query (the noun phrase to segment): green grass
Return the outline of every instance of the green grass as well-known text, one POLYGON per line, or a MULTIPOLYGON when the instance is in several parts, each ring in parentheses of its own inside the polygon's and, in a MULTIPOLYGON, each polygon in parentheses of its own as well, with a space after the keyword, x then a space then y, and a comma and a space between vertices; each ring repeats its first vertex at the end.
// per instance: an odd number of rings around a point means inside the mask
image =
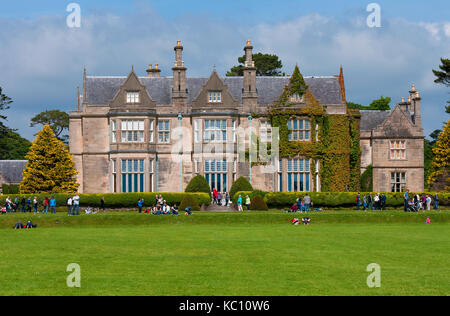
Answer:
POLYGON ((345 211, 307 214, 313 219, 310 227, 290 225, 289 219, 303 216, 272 211, 259 213, 197 213, 192 216, 152 216, 123 212, 67 217, 62 214, 41 216, 14 214, 0 216, 0 237, 4 244, 0 249, 0 295, 262 295, 450 295, 450 282, 448 264, 450 257, 450 212, 422 214, 407 214, 397 211, 364 213, 345 211), (366 284, 366 266, 372 262, 381 265, 381 288, 369 289, 366 284), (67 265, 73 262, 81 265, 81 288, 66 287, 67 265), (11 230, 18 218, 25 222, 29 217, 40 226, 35 230, 11 230), (428 215, 432 221, 431 226, 423 223, 428 215))

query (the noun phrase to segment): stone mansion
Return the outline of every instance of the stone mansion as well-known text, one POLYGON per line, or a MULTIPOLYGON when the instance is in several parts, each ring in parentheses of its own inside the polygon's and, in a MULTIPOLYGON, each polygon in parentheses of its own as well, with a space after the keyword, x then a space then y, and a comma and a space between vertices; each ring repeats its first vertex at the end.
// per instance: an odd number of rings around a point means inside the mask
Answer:
MULTIPOLYGON (((293 76, 257 77, 250 40, 244 47, 246 59, 242 77, 220 77, 214 69, 208 79, 187 77, 187 69, 182 58, 183 48, 179 40, 175 47, 175 58, 172 77, 161 77, 159 65, 148 67, 146 77, 137 77, 133 68, 127 77, 88 76, 84 70, 82 93, 77 92, 77 110, 70 112, 69 145, 77 169, 81 193, 132 192, 182 192, 193 177, 198 174, 204 175, 211 187, 221 191, 228 191, 234 180, 241 176, 247 177, 256 190, 293 192, 330 191, 321 172, 327 166, 324 160, 304 154, 279 157, 272 172, 262 172, 263 165, 239 161, 235 131, 248 129, 270 142, 273 128, 267 114, 290 84, 293 76), (227 148, 226 153, 210 148, 211 144, 220 144, 227 148), (184 147, 179 159, 174 159, 174 148, 184 147)), ((420 192, 424 189, 423 131, 421 124, 420 105, 421 99, 413 84, 407 99, 396 105, 392 111, 352 111, 358 127, 359 156, 356 162, 357 178, 370 164, 373 168, 373 191, 394 192, 407 189, 420 192)), ((342 67, 339 75, 304 78, 307 93, 288 95, 293 106, 289 111, 311 107, 310 100, 315 100, 316 106, 329 117, 349 117, 342 67)), ((292 115, 286 122, 289 142, 304 144, 321 142, 320 126, 307 115, 292 115)), ((348 168, 349 153, 345 153, 343 165, 336 168, 348 168)), ((341 191, 360 189, 344 186, 341 191)))

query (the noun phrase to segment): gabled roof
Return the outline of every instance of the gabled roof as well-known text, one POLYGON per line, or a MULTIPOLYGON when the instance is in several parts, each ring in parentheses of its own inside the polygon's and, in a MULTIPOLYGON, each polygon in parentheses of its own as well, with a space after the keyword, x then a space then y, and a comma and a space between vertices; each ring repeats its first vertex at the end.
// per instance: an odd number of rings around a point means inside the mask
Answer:
MULTIPOLYGON (((106 77, 88 76, 86 79, 86 93, 85 100, 91 105, 107 105, 115 96, 119 88, 125 81, 127 77, 106 77)), ((342 100, 340 90, 339 77, 304 77, 309 89, 319 102, 324 105, 341 104, 342 100)), ((256 87, 258 90, 258 104, 272 104, 281 94, 284 88, 289 82, 290 77, 256 77, 256 87)), ((172 92, 172 77, 162 77, 158 78, 142 77, 138 78, 146 88, 150 96, 158 104, 171 104, 172 92)), ((231 94, 240 103, 242 103, 242 97, 243 77, 224 77, 221 78, 231 94)), ((188 101, 189 105, 199 93, 203 85, 207 82, 208 78, 187 78, 186 83, 188 91, 188 101)))
POLYGON ((388 116, 391 112, 392 111, 387 111, 365 110, 361 110, 361 117, 360 130, 367 131, 373 130, 374 129, 378 126, 384 123, 384 122, 388 116))
POLYGON ((26 160, 0 160, 0 174, 10 183, 19 183, 22 181, 22 177, 23 171, 27 162, 26 160))

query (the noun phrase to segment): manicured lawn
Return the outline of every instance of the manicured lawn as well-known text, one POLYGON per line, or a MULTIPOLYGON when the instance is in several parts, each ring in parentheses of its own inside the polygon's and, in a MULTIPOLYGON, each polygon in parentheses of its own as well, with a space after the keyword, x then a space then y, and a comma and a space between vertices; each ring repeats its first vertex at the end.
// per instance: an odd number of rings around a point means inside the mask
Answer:
POLYGON ((450 295, 449 263, 450 259, 450 212, 430 213, 431 225, 424 224, 425 214, 405 214, 401 212, 344 212, 309 213, 313 224, 308 227, 290 225, 289 220, 304 214, 286 214, 278 212, 258 213, 198 213, 190 217, 152 216, 129 213, 113 213, 67 217, 60 214, 41 217, 17 214, 0 217, 0 236, 2 243, 0 250, 0 295, 278 295, 450 295), (381 288, 369 289, 366 284, 366 268, 371 262, 381 265, 381 288), (69 263, 78 263, 81 267, 81 288, 68 288, 66 284, 66 268, 69 263), (9 227, 19 218, 23 221, 30 218, 40 226, 35 230, 13 230, 9 227))

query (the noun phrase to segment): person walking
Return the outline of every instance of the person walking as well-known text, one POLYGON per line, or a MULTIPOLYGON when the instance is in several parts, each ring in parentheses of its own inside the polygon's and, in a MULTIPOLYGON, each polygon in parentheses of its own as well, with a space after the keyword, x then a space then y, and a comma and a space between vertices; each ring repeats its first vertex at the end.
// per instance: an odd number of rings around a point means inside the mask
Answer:
POLYGON ((225 195, 225 201, 226 205, 224 206, 228 206, 230 198, 230 196, 228 192, 226 192, 225 195))
POLYGON ((434 199, 434 210, 438 210, 439 208, 439 198, 437 193, 435 193, 434 197, 433 201, 434 199))
POLYGON ((104 211, 105 211, 105 200, 103 195, 100 202, 100 209, 104 211))
POLYGON ((72 199, 73 207, 72 211, 72 215, 75 215, 76 212, 76 215, 79 215, 79 199, 80 199, 78 195, 78 193, 76 193, 72 199))
POLYGON ((356 204, 357 208, 357 210, 360 210, 361 201, 360 197, 360 193, 358 193, 356 198, 355 199, 356 204))
POLYGON ((385 209, 386 205, 386 195, 383 193, 381 196, 380 200, 381 206, 381 210, 383 211, 385 209))
POLYGON ((404 193, 404 212, 407 212, 408 205, 409 195, 408 193, 409 191, 407 188, 404 193))
POLYGON ((311 199, 309 195, 307 193, 306 196, 304 198, 305 211, 307 211, 307 212, 311 210, 311 199))
POLYGON ((138 201, 138 212, 141 213, 142 213, 143 203, 144 205, 144 201, 141 197, 138 201))
POLYGON ((8 195, 5 201, 6 212, 9 213, 12 211, 12 202, 9 196, 8 195))
POLYGON ((43 210, 42 214, 48 214, 49 205, 49 201, 48 197, 45 197, 44 201, 43 202, 43 210))
POLYGON ((363 210, 366 211, 367 209, 367 197, 365 194, 363 197, 363 210))
POLYGON ((376 193, 374 198, 375 210, 380 210, 380 198, 379 193, 376 193))
POLYGON ((212 203, 217 204, 218 191, 214 188, 213 191, 213 200, 214 202, 212 203))
POLYGON ((432 200, 430 196, 428 194, 426 198, 426 202, 427 210, 430 211, 431 209, 431 204, 432 200))
POLYGON ((70 216, 71 216, 72 211, 72 207, 73 201, 71 196, 69 196, 66 203, 67 209, 67 215, 70 216))
POLYGON ((38 202, 37 197, 34 197, 33 202, 33 213, 36 214, 36 213, 39 214, 38 207, 38 202))
POLYGON ((373 200, 372 193, 370 193, 368 197, 368 207, 371 212, 373 209, 373 200))
POLYGON ((52 196, 49 202, 50 208, 52 214, 56 214, 56 200, 54 196, 52 196))
POLYGON ((251 199, 250 198, 247 194, 246 197, 245 203, 248 211, 250 210, 251 199))
POLYGON ((243 211, 242 207, 242 203, 243 201, 241 195, 239 195, 237 202, 238 207, 238 211, 242 212, 243 211))
POLYGON ((26 198, 24 197, 22 197, 21 204, 22 208, 21 210, 24 214, 26 211, 26 198))

